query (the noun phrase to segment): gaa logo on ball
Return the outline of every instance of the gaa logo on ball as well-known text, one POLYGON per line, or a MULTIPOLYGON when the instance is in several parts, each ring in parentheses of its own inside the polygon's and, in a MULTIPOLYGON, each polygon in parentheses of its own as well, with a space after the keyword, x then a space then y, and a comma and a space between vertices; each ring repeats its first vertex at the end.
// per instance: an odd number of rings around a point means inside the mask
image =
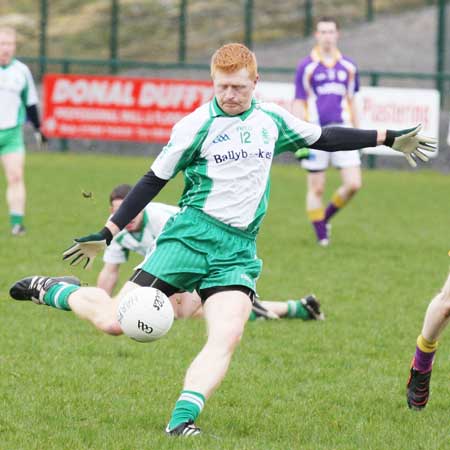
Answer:
POLYGON ((164 336, 170 329, 173 323, 174 317, 174 313, 170 301, 164 293, 157 289, 150 287, 138 287, 124 295, 119 302, 117 315, 117 319, 125 335, 139 342, 148 342, 156 340, 164 336))

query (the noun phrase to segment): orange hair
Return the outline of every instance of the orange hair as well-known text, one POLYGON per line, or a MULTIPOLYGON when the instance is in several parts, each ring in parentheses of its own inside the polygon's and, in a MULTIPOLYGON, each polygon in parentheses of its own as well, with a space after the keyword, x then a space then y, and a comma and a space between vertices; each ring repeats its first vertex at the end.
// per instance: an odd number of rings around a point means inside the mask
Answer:
POLYGON ((257 63, 255 54, 244 45, 239 43, 232 43, 221 46, 213 55, 211 61, 211 77, 214 78, 215 72, 218 70, 228 73, 235 72, 245 67, 248 71, 251 79, 256 80, 257 76, 257 63))

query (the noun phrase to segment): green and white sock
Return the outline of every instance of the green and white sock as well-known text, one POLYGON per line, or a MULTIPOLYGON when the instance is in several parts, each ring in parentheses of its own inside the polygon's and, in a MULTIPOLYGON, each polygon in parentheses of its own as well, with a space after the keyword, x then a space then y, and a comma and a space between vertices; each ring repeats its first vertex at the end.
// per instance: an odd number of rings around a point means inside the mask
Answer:
POLYGON ((303 320, 309 320, 311 319, 310 315, 308 311, 301 302, 301 300, 288 300, 288 312, 286 317, 291 318, 299 318, 303 320))
POLYGON ((17 225, 21 225, 23 224, 24 216, 23 214, 19 214, 11 212, 9 218, 10 216, 10 222, 11 226, 17 225))
POLYGON ((59 282, 49 288, 49 290, 44 294, 43 301, 48 305, 60 309, 70 311, 71 309, 68 303, 69 295, 78 290, 81 287, 75 285, 62 282, 59 282))
POLYGON ((172 430, 182 423, 190 420, 195 421, 199 415, 203 408, 206 400, 204 396, 200 393, 193 391, 183 390, 180 396, 177 401, 174 409, 169 423, 169 430, 172 430))

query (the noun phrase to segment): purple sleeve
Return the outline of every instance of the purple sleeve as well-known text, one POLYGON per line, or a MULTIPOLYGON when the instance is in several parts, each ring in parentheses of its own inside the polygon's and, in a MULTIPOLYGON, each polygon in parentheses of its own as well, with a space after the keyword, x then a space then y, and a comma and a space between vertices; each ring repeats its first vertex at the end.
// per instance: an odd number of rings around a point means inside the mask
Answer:
POLYGON ((299 64, 297 68, 295 79, 295 99, 307 100, 307 95, 304 84, 303 83, 303 77, 306 65, 308 61, 304 60, 299 63, 299 64))
POLYGON ((360 79, 359 72, 360 71, 356 70, 355 75, 355 80, 354 87, 355 85, 354 92, 354 93, 358 92, 360 89, 360 79))
POLYGON ((356 93, 360 90, 360 77, 359 73, 358 68, 354 60, 350 58, 346 57, 344 59, 351 63, 354 67, 354 89, 352 93, 349 93, 352 95, 356 93))

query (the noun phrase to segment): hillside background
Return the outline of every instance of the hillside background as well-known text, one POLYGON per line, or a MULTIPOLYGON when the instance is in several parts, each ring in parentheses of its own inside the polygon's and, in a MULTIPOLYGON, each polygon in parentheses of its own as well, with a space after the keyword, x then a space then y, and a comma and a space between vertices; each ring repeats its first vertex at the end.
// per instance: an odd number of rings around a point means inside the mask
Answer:
MULTIPOLYGON (((315 0, 313 10, 314 16, 329 15, 336 17, 340 22, 343 30, 342 49, 357 59, 362 69, 393 69, 429 71, 434 69, 433 60, 418 61, 417 54, 433 59, 436 24, 431 1, 423 0, 374 0, 375 21, 369 24, 365 23, 367 0, 315 0)), ((178 20, 180 0, 119 0, 119 58, 146 61, 171 62, 177 60, 178 44, 178 20)), ((105 58, 109 56, 109 40, 111 0, 48 0, 48 57, 105 58)), ((292 66, 303 42, 308 49, 311 43, 303 38, 305 21, 304 0, 284 0, 277 2, 269 0, 254 0, 253 29, 253 39, 262 64, 292 66)), ((189 0, 187 10, 187 62, 206 61, 212 52, 219 44, 244 38, 244 0, 189 0)), ((18 26, 20 55, 38 55, 40 15, 40 0, 0 0, 0 24, 7 23, 18 26)))

